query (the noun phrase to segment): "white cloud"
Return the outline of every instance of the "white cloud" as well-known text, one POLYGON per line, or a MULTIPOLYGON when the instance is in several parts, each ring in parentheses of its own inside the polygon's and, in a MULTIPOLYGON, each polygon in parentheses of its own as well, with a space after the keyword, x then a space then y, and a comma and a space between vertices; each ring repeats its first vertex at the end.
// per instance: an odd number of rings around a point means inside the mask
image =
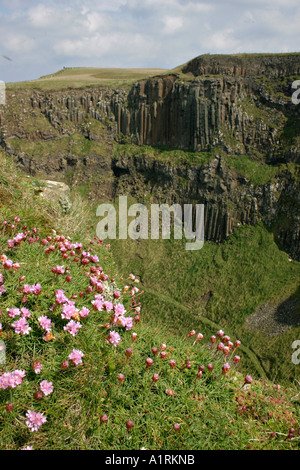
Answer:
POLYGON ((157 67, 172 68, 204 53, 267 52, 294 51, 299 50, 300 38, 300 5, 298 0, 204 0, 102 0, 98 2, 93 0, 3 0, 0 3, 1 27, 0 34, 1 54, 13 55, 14 62, 5 64, 6 81, 11 73, 13 80, 27 79, 51 73, 68 64, 82 66, 157 67), (18 63, 18 72, 12 68, 14 63, 18 63))
POLYGON ((85 17, 83 22, 84 26, 87 30, 88 31, 94 33, 92 32, 98 31, 107 27, 108 23, 107 17, 105 15, 97 13, 98 12, 89 12, 85 14, 82 15, 85 17))
POLYGON ((8 34, 5 39, 5 46, 7 50, 15 54, 23 54, 27 53, 31 51, 35 48, 35 41, 31 38, 23 34, 19 34, 18 33, 14 34, 8 34))
POLYGON ((45 5, 41 4, 37 6, 32 8, 28 11, 28 19, 30 24, 34 27, 43 28, 51 26, 55 20, 56 14, 56 10, 50 8, 45 5))
POLYGON ((163 32, 167 34, 172 34, 183 28, 183 20, 181 17, 177 17, 167 16, 164 20, 164 25, 163 32))

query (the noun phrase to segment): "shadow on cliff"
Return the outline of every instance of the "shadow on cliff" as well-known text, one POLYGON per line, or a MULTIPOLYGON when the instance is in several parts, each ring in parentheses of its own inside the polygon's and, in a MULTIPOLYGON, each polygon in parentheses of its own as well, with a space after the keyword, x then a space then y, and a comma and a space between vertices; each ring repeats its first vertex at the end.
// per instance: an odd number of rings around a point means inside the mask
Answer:
POLYGON ((277 323, 286 326, 300 326, 300 285, 297 290, 294 294, 283 301, 276 306, 274 318, 277 323))

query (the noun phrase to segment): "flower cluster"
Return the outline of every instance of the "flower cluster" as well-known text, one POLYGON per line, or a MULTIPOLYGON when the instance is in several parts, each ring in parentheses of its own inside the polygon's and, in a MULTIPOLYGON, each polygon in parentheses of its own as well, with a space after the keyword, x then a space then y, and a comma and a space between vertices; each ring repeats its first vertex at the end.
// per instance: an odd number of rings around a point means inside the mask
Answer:
MULTIPOLYGON (((135 352, 140 336, 134 331, 130 333, 131 347, 126 346, 122 353, 122 346, 127 333, 140 322, 141 306, 139 299, 139 280, 131 273, 125 283, 124 291, 118 287, 99 264, 99 257, 93 253, 93 247, 86 251, 81 243, 73 243, 65 236, 49 236, 40 240, 36 230, 22 232, 8 240, 8 248, 20 252, 19 247, 21 243, 39 243, 38 248, 40 254, 47 257, 46 267, 48 278, 40 284, 25 283, 25 275, 19 278, 18 290, 20 298, 14 296, 15 301, 6 310, 0 332, 5 334, 22 344, 38 341, 38 354, 34 347, 27 353, 32 355, 31 371, 26 375, 26 394, 32 377, 34 377, 34 399, 47 401, 52 405, 54 396, 59 393, 55 374, 73 374, 73 367, 83 366, 77 371, 79 376, 82 371, 89 368, 90 353, 84 349, 87 342, 84 332, 92 321, 95 335, 104 330, 99 336, 104 343, 104 348, 112 358, 116 349, 126 356, 118 362, 118 367, 126 363, 124 371, 117 370, 116 378, 117 386, 121 388, 128 378, 128 370, 135 360, 140 361, 135 352), (40 350, 48 350, 47 342, 54 340, 61 346, 67 344, 68 349, 59 360, 59 365, 54 373, 54 368, 43 367, 44 359, 40 350), (72 288, 74 280, 80 275, 80 291, 72 288), (25 339, 13 337, 15 334, 30 337, 25 339), (41 374, 40 381, 34 374, 41 374)), ((227 381, 241 360, 235 353, 237 348, 241 345, 240 341, 232 342, 222 329, 211 337, 209 346, 203 344, 204 335, 192 329, 185 336, 185 342, 193 341, 188 349, 191 357, 181 357, 164 343, 153 345, 142 358, 140 374, 144 374, 150 388, 159 390, 163 386, 164 400, 175 400, 180 397, 179 384, 182 383, 179 374, 187 373, 195 388, 208 378, 212 380, 212 372, 222 380, 227 381), (206 365, 196 363, 197 350, 205 347, 210 350, 211 362, 206 365)), ((0 389, 15 388, 22 383, 27 371, 18 369, 11 372, 5 372, 0 377, 0 389)), ((35 411, 28 404, 25 422, 30 432, 37 432, 43 424, 47 422, 46 413, 35 411)), ((3 292, 4 280, 13 278, 15 273, 6 271, 10 269, 14 272, 20 265, 1 255, 2 272, 0 276, 0 296, 3 292)), ((126 419, 126 428, 129 433, 134 427, 134 422, 126 419)), ((251 385, 252 377, 247 375, 242 387, 251 385)), ((109 416, 103 413, 100 420, 103 424, 109 422, 109 416)), ((176 422, 173 427, 176 432, 181 431, 181 425, 176 422)), ((12 410, 13 401, 6 406, 6 411, 12 410)), ((103 244, 97 238, 94 243, 103 244)))
POLYGON ((26 375, 25 371, 23 370, 14 370, 13 372, 9 372, 3 373, 0 377, 0 389, 14 388, 22 384, 23 380, 26 375))
POLYGON ((26 424, 32 433, 33 432, 37 432, 43 423, 44 424, 47 420, 47 418, 41 413, 30 410, 28 410, 26 414, 27 420, 26 419, 26 424))

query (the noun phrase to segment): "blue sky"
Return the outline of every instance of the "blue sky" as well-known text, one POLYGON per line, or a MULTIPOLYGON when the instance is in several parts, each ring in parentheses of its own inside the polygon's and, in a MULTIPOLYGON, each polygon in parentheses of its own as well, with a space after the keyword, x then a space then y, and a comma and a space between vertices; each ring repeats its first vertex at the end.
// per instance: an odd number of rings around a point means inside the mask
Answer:
POLYGON ((57 71, 64 66, 105 67, 172 68, 204 53, 273 52, 290 52, 299 51, 300 39, 300 0, 202 0, 72 0, 0 0, 0 80, 8 82, 32 79, 57 71))

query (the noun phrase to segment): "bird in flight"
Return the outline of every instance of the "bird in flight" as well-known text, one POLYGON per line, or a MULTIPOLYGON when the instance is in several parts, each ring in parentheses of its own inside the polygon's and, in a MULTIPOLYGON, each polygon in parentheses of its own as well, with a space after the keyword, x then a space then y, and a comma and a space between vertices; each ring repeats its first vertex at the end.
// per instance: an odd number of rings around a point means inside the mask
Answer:
POLYGON ((9 57, 5 55, 2 55, 3 58, 9 61, 11 61, 13 60, 9 57))

